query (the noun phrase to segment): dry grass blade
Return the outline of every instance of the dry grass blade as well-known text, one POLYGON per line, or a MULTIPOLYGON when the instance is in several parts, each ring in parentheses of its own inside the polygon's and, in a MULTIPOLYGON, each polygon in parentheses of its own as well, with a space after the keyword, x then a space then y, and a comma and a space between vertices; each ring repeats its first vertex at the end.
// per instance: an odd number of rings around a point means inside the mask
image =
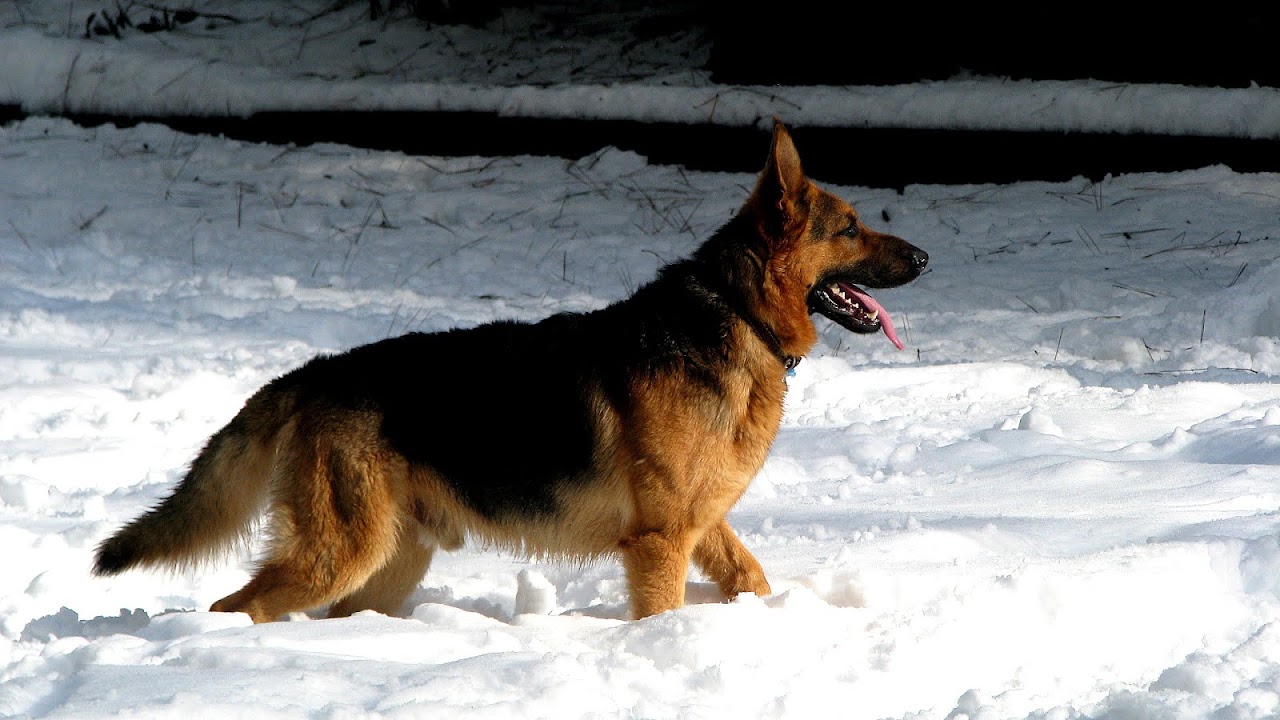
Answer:
MULTIPOLYGON (((1169 230, 1169 228, 1161 227, 1159 228, 1148 228, 1137 230, 1130 230, 1109 232, 1100 234, 1099 238, 1110 239, 1117 238, 1130 239, 1142 235, 1158 232, 1163 232, 1169 230)), ((1178 237, 1186 236, 1185 230, 1178 237)), ((1179 238, 1175 237, 1174 242, 1179 238)))
POLYGON ((313 239, 308 235, 280 227, 276 227, 266 223, 258 223, 258 227, 267 230, 285 235, 301 241, 309 242, 313 239))
POLYGON ((1232 280, 1227 286, 1228 288, 1233 287, 1243 274, 1250 263, 1246 262, 1241 265, 1241 266, 1236 274, 1232 280))
POLYGON ((1125 290, 1153 298, 1158 297, 1171 297, 1170 295, 1140 288, 1121 283, 1113 283, 1113 287, 1125 290))
POLYGON ((85 232, 90 227, 108 211, 110 205, 104 205, 88 218, 83 220, 77 227, 78 232, 85 232))
POLYGON ((1203 367, 1203 368, 1172 370, 1151 371, 1142 373, 1143 376, 1180 376, 1205 373, 1210 371, 1237 372, 1247 373, 1255 375, 1260 374, 1258 370, 1248 368, 1228 367, 1203 367))
POLYGON ((459 236, 457 232, 447 225, 431 217, 426 216, 422 216, 422 220, 443 230, 456 237, 459 236))
POLYGON ((8 219, 7 223, 22 243, 31 253, 35 253, 34 249, 23 232, 15 225, 12 219, 8 219))

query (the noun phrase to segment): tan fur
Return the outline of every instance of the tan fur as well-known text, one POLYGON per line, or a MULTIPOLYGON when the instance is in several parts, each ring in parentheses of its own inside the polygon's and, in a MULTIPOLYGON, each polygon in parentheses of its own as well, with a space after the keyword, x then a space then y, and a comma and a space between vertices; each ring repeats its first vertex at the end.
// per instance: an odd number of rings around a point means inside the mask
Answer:
MULTIPOLYGON (((493 519, 472 508, 434 468, 410 462, 384 439, 380 412, 310 404, 302 411, 299 397, 263 388, 229 426, 213 437, 174 496, 103 544, 100 574, 140 565, 177 565, 212 554, 243 533, 252 518, 269 499, 270 535, 264 560, 247 586, 212 605, 214 611, 247 612, 255 622, 271 621, 288 612, 329 605, 332 617, 367 609, 394 614, 427 570, 435 549, 459 549, 467 539, 529 555, 583 560, 617 554, 625 568, 635 618, 681 607, 691 560, 730 597, 746 591, 765 596, 772 591, 761 567, 724 519, 765 461, 781 420, 786 383, 777 353, 746 321, 738 320, 724 341, 737 361, 723 371, 715 393, 678 371, 633 375, 628 382, 626 408, 610 403, 601 387, 588 388, 594 435, 593 477, 557 491, 558 511, 535 518, 493 519)), ((805 298, 821 274, 875 253, 884 236, 865 228, 858 242, 833 239, 857 214, 844 202, 807 181, 789 134, 778 124, 764 172, 743 209, 772 245, 762 260, 761 282, 746 302, 788 355, 804 356, 817 340, 805 298)))

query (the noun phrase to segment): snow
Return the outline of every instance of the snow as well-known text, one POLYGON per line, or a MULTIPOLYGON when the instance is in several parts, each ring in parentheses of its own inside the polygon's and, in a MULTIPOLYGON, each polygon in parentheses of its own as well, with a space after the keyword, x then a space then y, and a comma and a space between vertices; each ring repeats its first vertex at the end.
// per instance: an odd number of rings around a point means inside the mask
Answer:
MULTIPOLYGON (((85 41, 86 17, 111 10, 98 1, 16 2, 0 9, 0 101, 34 113, 245 116, 270 111, 478 111, 508 116, 624 120, 746 126, 767 123, 775 114, 803 126, 949 129, 958 127, 1018 131, 1141 133, 1280 140, 1280 88, 1213 88, 1089 81, 1013 81, 1005 78, 975 77, 883 87, 718 86, 701 67, 709 53, 709 42, 679 17, 680 3, 649 8, 619 3, 617 12, 601 17, 575 3, 547 3, 541 9, 511 9, 485 29, 368 21, 368 3, 216 1, 199 4, 204 17, 173 32, 144 33, 127 27, 118 41, 110 35, 85 41), (677 28, 664 34, 652 31, 654 26, 677 28)), ((149 12, 134 10, 136 24, 149 12)))
MULTIPOLYGON (((269 146, 178 133, 156 125, 88 128, 37 116, 0 128, 0 534, 0 717, 433 717, 1264 718, 1280 716, 1280 249, 1280 176, 1211 167, 1171 173, 983 186, 836 187, 872 226, 902 236, 931 253, 931 271, 909 286, 875 293, 895 320, 906 349, 817 320, 822 341, 790 381, 784 424, 767 464, 729 519, 767 571, 776 594, 725 602, 703 577, 691 575, 687 608, 630 622, 618 563, 543 564, 476 547, 440 555, 400 614, 251 625, 245 616, 204 611, 246 580, 253 549, 195 573, 89 576, 93 546, 170 489, 198 448, 259 385, 311 357, 395 334, 596 308, 625 295, 732 216, 753 177, 682 170, 609 148, 573 161, 542 157, 419 157, 331 145, 269 146)), ((83 41, 68 23, 102 7, 82 2, 0 5, 0 99, 34 110, 174 112, 301 107, 449 107, 453 97, 493 110, 599 118, 592 97, 639 118, 686 119, 697 93, 720 92, 716 121, 749 123, 779 111, 758 93, 663 71, 662 47, 628 63, 647 74, 611 83, 606 66, 580 87, 564 85, 553 62, 532 80, 486 83, 474 54, 447 56, 409 23, 360 24, 363 2, 304 24, 275 20, 83 41), (422 44, 390 74, 360 76, 354 65, 318 70, 367 34, 386 58, 422 44)), ((970 79, 901 88, 769 89, 803 101, 778 113, 796 124, 904 122, 974 125, 1045 122, 1045 127, 1276 137, 1275 91, 1139 86, 1108 93, 1092 82, 1049 84, 970 79), (1010 118, 1006 104, 1049 92, 1059 120, 1010 118), (866 111, 862 98, 897 94, 902 103, 866 111), (1199 92, 1213 99, 1191 113, 1172 112, 1199 92)), ((231 15, 312 14, 329 3, 246 3, 215 4, 231 15)), ((498 41, 478 30, 433 28, 463 50, 498 41)), ((483 383, 459 357, 451 382, 483 383)), ((697 37, 676 33, 675 51, 701 53, 697 37)), ((534 24, 537 17, 512 11, 507 22, 534 24)), ((591 58, 586 41, 565 51, 591 58)))

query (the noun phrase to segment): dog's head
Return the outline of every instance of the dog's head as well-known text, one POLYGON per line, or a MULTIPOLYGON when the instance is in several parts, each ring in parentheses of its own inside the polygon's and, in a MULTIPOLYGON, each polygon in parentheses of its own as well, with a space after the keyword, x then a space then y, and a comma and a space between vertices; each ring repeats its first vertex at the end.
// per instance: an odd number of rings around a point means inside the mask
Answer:
POLYGON ((766 283, 773 283, 778 294, 792 298, 802 295, 810 313, 820 313, 855 333, 883 332, 898 348, 902 348, 888 313, 864 288, 886 288, 904 284, 918 277, 928 263, 928 254, 899 238, 872 230, 862 223, 856 211, 845 201, 813 184, 803 173, 798 153, 787 129, 776 119, 769 156, 756 188, 745 208, 755 216, 757 230, 769 246, 765 269, 766 283))

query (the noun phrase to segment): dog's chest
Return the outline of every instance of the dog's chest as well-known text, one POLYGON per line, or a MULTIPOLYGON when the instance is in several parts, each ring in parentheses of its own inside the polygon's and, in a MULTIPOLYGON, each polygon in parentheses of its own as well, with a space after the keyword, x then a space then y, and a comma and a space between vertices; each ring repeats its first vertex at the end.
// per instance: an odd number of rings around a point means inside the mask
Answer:
POLYGON ((731 437, 735 452, 747 465, 746 469, 753 475, 763 464, 775 438, 780 425, 785 395, 785 383, 775 378, 750 376, 743 384, 743 390, 729 409, 733 416, 731 424, 731 437))
POLYGON ((725 370, 715 388, 678 374, 657 378, 636 385, 631 410, 623 422, 623 434, 637 458, 644 458, 646 467, 665 467, 687 478, 699 478, 691 484, 706 488, 705 482, 744 487, 763 464, 776 435, 782 415, 785 386, 780 372, 774 377, 758 375, 742 367, 725 370))

